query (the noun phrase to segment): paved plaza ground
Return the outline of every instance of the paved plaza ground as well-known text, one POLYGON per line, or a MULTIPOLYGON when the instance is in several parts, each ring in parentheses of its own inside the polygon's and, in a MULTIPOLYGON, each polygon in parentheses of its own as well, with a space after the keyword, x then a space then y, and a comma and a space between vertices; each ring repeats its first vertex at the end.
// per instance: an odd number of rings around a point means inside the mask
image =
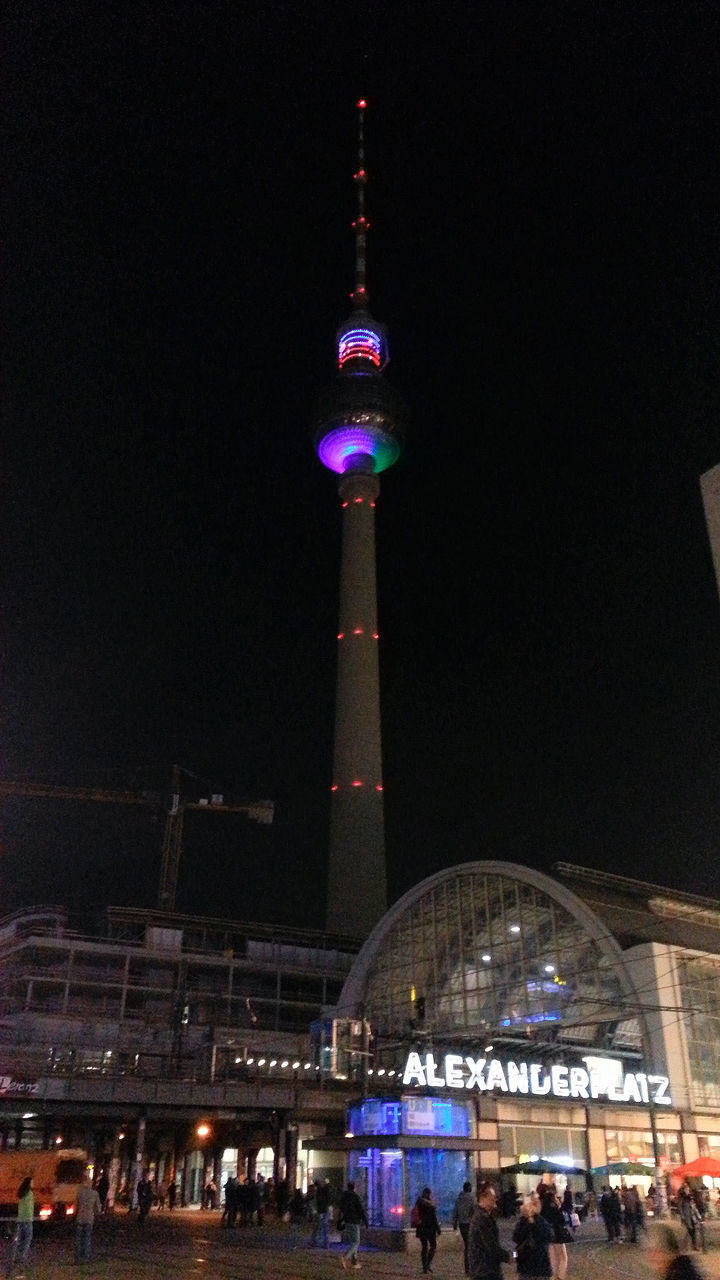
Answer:
MULTIPOLYGON (((134 1215, 123 1213, 101 1220, 94 1231, 94 1261, 76 1267, 73 1262, 73 1235, 70 1229, 57 1234, 40 1231, 36 1236, 28 1264, 16 1267, 14 1276, 25 1275, 28 1280, 127 1280, 184 1280, 193 1276, 213 1280, 334 1280, 343 1275, 338 1237, 327 1251, 309 1248, 309 1233, 272 1221, 263 1228, 251 1227, 230 1232, 220 1227, 220 1214, 187 1210, 171 1214, 154 1212, 143 1226, 134 1215)), ((600 1225, 590 1221, 581 1228, 577 1242, 569 1247, 568 1280, 649 1280, 653 1275, 648 1245, 653 1227, 639 1245, 607 1245, 600 1225)), ((421 1275, 418 1242, 411 1235, 406 1253, 361 1249, 362 1270, 367 1280, 403 1280, 421 1275)), ((463 1280, 461 1243, 456 1232, 443 1230, 433 1266, 434 1280, 463 1280)), ((707 1254, 695 1255, 707 1280, 720 1280, 720 1220, 709 1225, 707 1254)), ((0 1258, 0 1277, 8 1276, 8 1246, 3 1243, 0 1258)), ((515 1280, 515 1267, 505 1267, 506 1280, 515 1280)), ((508 1238, 512 1224, 501 1223, 501 1233, 508 1238)))

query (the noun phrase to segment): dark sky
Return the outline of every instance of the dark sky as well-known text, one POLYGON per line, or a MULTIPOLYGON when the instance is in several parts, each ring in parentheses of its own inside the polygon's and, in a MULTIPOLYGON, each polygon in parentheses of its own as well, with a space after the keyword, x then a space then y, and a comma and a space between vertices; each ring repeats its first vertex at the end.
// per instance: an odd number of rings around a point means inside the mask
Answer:
MULTIPOLYGON (((697 480, 720 459, 718 245, 720 20, 715 2, 312 5, 152 1, 15 4, 5 34, 5 393, 1 448, 2 774, 135 789, 167 785, 173 761, 207 781, 186 788, 276 800, 276 825, 259 829, 240 817, 196 815, 189 824, 179 899, 184 909, 322 925, 325 891, 340 523, 334 480, 312 454, 314 396, 333 377, 334 331, 350 307, 356 98, 366 96, 370 307, 390 327, 390 378, 412 407, 406 453, 384 480, 377 512, 387 847, 392 898, 435 870, 471 858, 506 858, 548 870, 560 858, 715 895, 720 834, 720 615, 697 480)), ((79 911, 111 902, 151 906, 156 896, 162 821, 144 809, 44 801, 7 803, 0 885, 4 908, 61 900, 79 911)))

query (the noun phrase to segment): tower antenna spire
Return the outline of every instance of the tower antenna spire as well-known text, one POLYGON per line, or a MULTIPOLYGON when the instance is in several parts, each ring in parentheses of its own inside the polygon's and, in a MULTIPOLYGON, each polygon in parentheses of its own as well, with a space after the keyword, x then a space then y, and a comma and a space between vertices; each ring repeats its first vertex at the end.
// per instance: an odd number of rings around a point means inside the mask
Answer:
POLYGON ((365 98, 360 98, 357 103, 358 115, 358 163, 354 178, 358 194, 358 211, 356 221, 352 223, 355 234, 355 281, 354 290, 351 296, 354 310, 362 310, 366 308, 367 300, 366 267, 366 240, 369 224, 365 216, 365 187, 367 180, 367 174, 364 165, 364 115, 367 105, 365 98))

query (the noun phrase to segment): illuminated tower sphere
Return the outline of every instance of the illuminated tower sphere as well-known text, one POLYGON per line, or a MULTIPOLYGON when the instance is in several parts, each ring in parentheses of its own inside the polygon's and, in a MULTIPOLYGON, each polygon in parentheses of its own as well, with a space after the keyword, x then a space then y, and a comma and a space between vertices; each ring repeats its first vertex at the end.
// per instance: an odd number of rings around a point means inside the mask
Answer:
POLYGON ((359 163, 355 178, 358 194, 358 218, 353 225, 356 245, 355 278, 351 316, 341 325, 337 335, 338 377, 320 397, 316 422, 316 449, 322 464, 339 475, 338 489, 342 506, 342 546, 335 729, 327 915, 327 930, 366 936, 388 908, 384 832, 374 511, 380 487, 378 474, 391 466, 400 455, 405 411, 401 399, 381 375, 388 359, 386 331, 367 310, 366 267, 366 236, 369 225, 364 215, 364 102, 359 101, 359 163))

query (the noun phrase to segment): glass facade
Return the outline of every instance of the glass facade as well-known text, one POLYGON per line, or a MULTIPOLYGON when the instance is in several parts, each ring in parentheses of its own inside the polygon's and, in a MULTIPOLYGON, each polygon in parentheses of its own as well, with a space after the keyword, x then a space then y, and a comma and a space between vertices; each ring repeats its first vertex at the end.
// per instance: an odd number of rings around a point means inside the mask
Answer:
MULTIPOLYGON (((450 875, 434 880, 420 896, 411 901, 382 942, 368 969, 364 1008, 377 1041, 376 1063, 384 1063, 383 1042, 407 1041, 419 1032, 459 1042, 491 1040, 526 1045, 531 1034, 551 1035, 554 1042, 608 1050, 638 1050, 641 1038, 634 1018, 608 1021, 607 1010, 622 1008, 623 994, 612 948, 599 942, 567 908, 537 885, 477 866, 459 867, 450 875)), ((387 1062, 398 1056, 387 1048, 387 1062)))
POLYGON ((465 1152, 413 1147, 408 1150, 370 1148, 364 1151, 351 1151, 349 1159, 349 1177, 355 1181, 357 1191, 366 1206, 370 1226, 400 1229, 409 1226, 410 1210, 425 1186, 431 1188, 441 1223, 451 1222, 455 1202, 465 1180, 472 1178, 469 1154, 465 1152))
POLYGON ((377 1135, 390 1136, 400 1134, 420 1136, 439 1136, 468 1137, 471 1133, 470 1103, 442 1097, 411 1096, 395 1099, 370 1098, 351 1106, 348 1113, 350 1131, 356 1135, 377 1135))
POLYGON ((682 998, 685 1033, 690 1072, 690 1092, 692 1106, 716 1108, 720 1106, 720 958, 706 957, 700 958, 684 956, 678 960, 678 974, 682 998))

